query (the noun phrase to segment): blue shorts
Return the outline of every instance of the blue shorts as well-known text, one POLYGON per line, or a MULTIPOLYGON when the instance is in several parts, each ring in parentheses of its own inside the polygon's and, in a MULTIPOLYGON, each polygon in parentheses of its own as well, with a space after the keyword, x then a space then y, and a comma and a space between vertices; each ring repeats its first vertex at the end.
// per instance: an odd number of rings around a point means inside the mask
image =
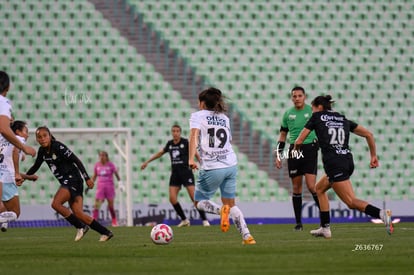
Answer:
POLYGON ((236 186, 237 166, 233 166, 231 167, 218 169, 206 170, 200 170, 197 182, 195 189, 195 201, 207 200, 211 199, 220 187, 221 198, 235 198, 236 194, 236 186))
POLYGON ((18 190, 17 186, 14 182, 8 183, 2 183, 3 185, 2 201, 4 201, 6 202, 13 198, 13 197, 18 196, 18 190))

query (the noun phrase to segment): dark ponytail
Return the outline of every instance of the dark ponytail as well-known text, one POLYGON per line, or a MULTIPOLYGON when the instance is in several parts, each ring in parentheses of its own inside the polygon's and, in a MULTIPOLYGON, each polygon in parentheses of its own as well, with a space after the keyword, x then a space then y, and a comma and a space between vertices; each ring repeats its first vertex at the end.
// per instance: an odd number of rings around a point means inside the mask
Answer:
POLYGON ((224 97, 219 89, 212 87, 211 87, 202 91, 199 95, 199 100, 200 102, 204 102, 207 109, 213 111, 217 113, 221 113, 226 112, 226 105, 224 101, 224 97))
POLYGON ((321 105, 323 106, 323 110, 332 110, 332 106, 331 105, 336 101, 332 100, 332 99, 331 95, 328 95, 324 96, 318 96, 313 100, 311 104, 314 106, 318 106, 321 105))

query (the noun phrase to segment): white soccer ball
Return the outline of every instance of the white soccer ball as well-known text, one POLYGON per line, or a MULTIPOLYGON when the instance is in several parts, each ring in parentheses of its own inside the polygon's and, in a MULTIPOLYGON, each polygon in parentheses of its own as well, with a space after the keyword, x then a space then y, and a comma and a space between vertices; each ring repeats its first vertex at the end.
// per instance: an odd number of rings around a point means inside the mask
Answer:
POLYGON ((150 236, 154 244, 161 245, 169 244, 173 239, 173 231, 171 227, 166 224, 157 224, 152 228, 150 236))

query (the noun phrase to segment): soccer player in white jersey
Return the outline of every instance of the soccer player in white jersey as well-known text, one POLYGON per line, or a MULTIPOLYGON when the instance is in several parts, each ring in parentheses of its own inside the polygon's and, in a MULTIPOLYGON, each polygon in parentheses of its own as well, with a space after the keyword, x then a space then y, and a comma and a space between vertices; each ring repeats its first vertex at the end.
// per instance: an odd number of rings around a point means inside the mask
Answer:
POLYGON ((191 113, 190 124, 189 157, 189 166, 193 169, 199 169, 195 159, 197 149, 200 156, 200 169, 195 191, 195 203, 196 208, 212 214, 221 215, 221 230, 226 233, 230 227, 230 223, 229 218, 231 217, 237 229, 240 233, 243 239, 242 244, 257 244, 248 228, 241 210, 235 205, 236 187, 237 163, 237 158, 231 144, 231 133, 229 119, 224 113, 226 108, 221 90, 214 88, 209 88, 199 93, 199 111, 191 113), (221 206, 212 201, 211 198, 219 188, 221 193, 221 198, 223 205, 221 206))
MULTIPOLYGON (((36 155, 36 150, 33 148, 22 143, 15 135, 10 127, 12 109, 10 101, 6 97, 8 92, 10 88, 10 79, 7 73, 3 71, 0 71, 0 135, 20 150, 29 155, 34 156, 36 155)), ((3 217, 0 213, 0 223, 11 221, 15 219, 15 216, 7 216, 3 213, 3 217)), ((0 197, 2 196, 3 190, 3 183, 0 183, 0 197)))
MULTIPOLYGON (((3 205, 0 209, 0 216, 9 221, 19 218, 20 212, 20 203, 18 193, 18 188, 23 182, 23 180, 37 180, 37 176, 33 175, 29 176, 24 174, 20 174, 19 170, 20 150, 19 150, 2 136, 0 136, 0 181, 3 186, 3 193, 1 198, 3 205)), ((28 129, 26 123, 23 121, 15 120, 11 125, 12 130, 16 135, 19 140, 23 143, 28 139, 28 129)), ((7 231, 8 223, 7 221, 1 224, 1 231, 7 231)))

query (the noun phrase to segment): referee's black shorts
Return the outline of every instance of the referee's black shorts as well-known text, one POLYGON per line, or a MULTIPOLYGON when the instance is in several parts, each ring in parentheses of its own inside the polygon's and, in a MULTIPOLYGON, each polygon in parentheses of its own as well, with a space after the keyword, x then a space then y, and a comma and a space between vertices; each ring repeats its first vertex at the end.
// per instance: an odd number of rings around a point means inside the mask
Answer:
POLYGON ((316 143, 303 144, 299 152, 294 152, 293 149, 294 145, 292 144, 290 145, 289 150, 288 167, 289 177, 292 178, 306 174, 310 174, 317 175, 317 170, 318 152, 319 148, 318 143, 314 142, 316 143))

